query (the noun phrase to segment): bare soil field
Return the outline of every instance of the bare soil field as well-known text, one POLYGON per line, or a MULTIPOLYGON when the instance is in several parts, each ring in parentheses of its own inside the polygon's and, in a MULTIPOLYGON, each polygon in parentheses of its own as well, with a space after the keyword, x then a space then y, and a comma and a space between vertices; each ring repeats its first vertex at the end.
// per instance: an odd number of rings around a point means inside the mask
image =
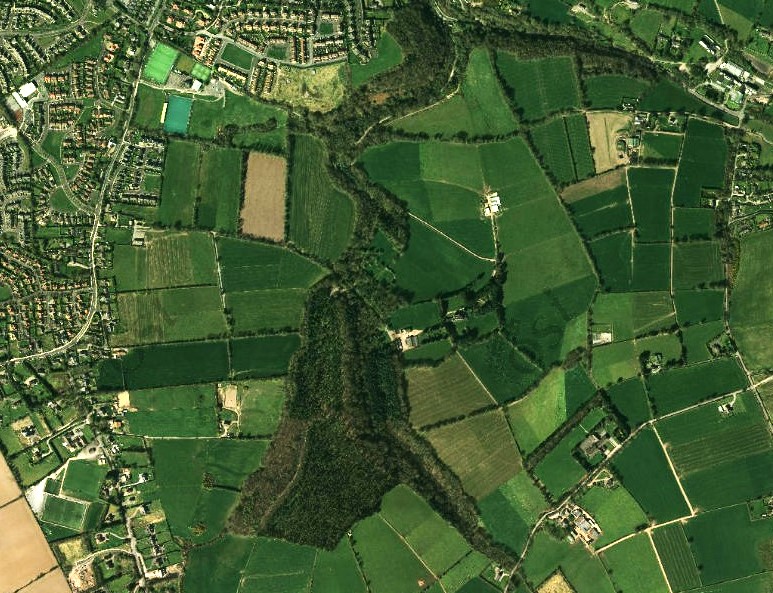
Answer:
POLYGON ((561 572, 557 572, 550 577, 537 588, 538 593, 574 593, 574 590, 565 578, 561 572))
POLYGON ((248 158, 247 173, 245 182, 244 199, 240 214, 241 220, 241 230, 243 234, 279 241, 284 240, 285 220, 285 203, 287 164, 286 160, 281 157, 251 151, 248 158))
POLYGON ((22 590, 26 593, 53 593, 68 592, 69 588, 33 514, 24 498, 20 498, 0 509, 0 524, 3 528, 0 540, 0 593, 11 593, 22 590), (51 577, 38 588, 32 588, 40 576, 53 571, 62 579, 57 586, 57 577, 51 577))
POLYGON ((11 471, 2 455, 0 455, 0 507, 12 501, 20 496, 21 492, 11 471))
POLYGON ((601 173, 627 163, 630 159, 623 153, 619 153, 616 147, 616 140, 619 132, 629 126, 632 120, 633 115, 614 112, 588 112, 586 116, 589 123, 590 141, 593 148, 596 173, 601 173))
POLYGON ((579 201, 585 198, 616 187, 626 183, 626 178, 625 169, 621 167, 604 174, 594 177, 567 187, 561 194, 561 198, 567 203, 571 203, 579 201))
POLYGON ((20 591, 18 593, 70 593, 71 590, 66 579, 60 570, 58 568, 48 573, 35 581, 20 591))

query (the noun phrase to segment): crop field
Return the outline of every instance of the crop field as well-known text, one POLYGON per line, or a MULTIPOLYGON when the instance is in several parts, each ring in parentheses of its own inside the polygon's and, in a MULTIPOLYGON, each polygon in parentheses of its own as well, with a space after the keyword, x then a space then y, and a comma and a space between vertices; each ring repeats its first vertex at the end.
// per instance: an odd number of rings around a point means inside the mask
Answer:
POLYGON ((725 332, 724 322, 720 321, 713 321, 707 323, 696 325, 688 326, 682 329, 682 339, 686 352, 686 360, 687 364, 693 364, 707 361, 714 357, 708 348, 708 343, 725 332))
POLYGON ((383 497, 380 513, 381 518, 404 538, 407 543, 422 561, 436 575, 443 574, 455 563, 471 551, 470 546, 454 527, 442 518, 418 495, 406 486, 400 484, 383 497))
POLYGON ((631 168, 628 173, 633 214, 638 232, 637 240, 643 242, 657 242, 670 240, 670 209, 671 191, 674 179, 674 171, 669 169, 631 168))
POLYGON ((706 363, 671 369, 651 376, 647 380, 650 396, 658 414, 673 412, 712 397, 744 388, 747 384, 746 376, 735 358, 718 358, 706 363))
POLYGON ((319 550, 312 578, 310 593, 335 593, 342 591, 353 593, 366 593, 367 589, 361 573, 353 550, 348 540, 344 538, 339 543, 334 550, 319 550))
POLYGON ((727 145, 725 140, 723 127, 695 119, 690 119, 687 126, 687 131, 674 192, 674 204, 679 206, 696 207, 701 205, 701 193, 703 188, 721 188, 724 182, 725 166, 727 158, 727 145))
POLYGON ((166 226, 173 226, 177 224, 188 227, 193 225, 196 199, 199 162, 201 155, 201 146, 196 143, 181 141, 171 141, 167 147, 162 187, 157 216, 160 223, 166 226))
POLYGON ((130 393, 131 410, 124 415, 128 433, 150 437, 210 437, 218 435, 218 424, 214 389, 212 385, 193 385, 134 391, 130 393))
POLYGON ((663 363, 678 363, 682 358, 682 343, 679 336, 675 333, 666 333, 658 335, 641 338, 635 340, 635 348, 636 356, 640 357, 647 352, 651 354, 661 354, 663 363))
POLYGON ((652 538, 672 589, 677 592, 695 588, 701 585, 700 575, 688 543, 682 524, 676 523, 659 528, 653 531, 652 538))
POLYGON ((227 378, 229 373, 227 343, 221 339, 216 341, 187 342, 136 347, 120 360, 104 360, 100 368, 98 381, 102 387, 136 389, 217 381, 227 378))
POLYGON ((324 272, 317 264, 284 248, 254 242, 223 237, 217 239, 217 245, 222 276, 223 288, 226 292, 282 288, 306 288, 321 278, 324 272))
POLYGON ((228 329, 220 298, 219 288, 215 286, 203 286, 199 287, 162 289, 150 291, 119 293, 118 302, 119 325, 111 340, 117 345, 126 346, 141 344, 199 339, 224 336, 228 329))
POLYGON ((47 523, 71 529, 77 532, 81 531, 88 505, 84 503, 75 501, 46 493, 44 507, 41 516, 41 520, 47 523))
POLYGON ((397 66, 402 62, 403 58, 402 49, 392 35, 385 31, 383 31, 376 48, 377 54, 364 64, 354 63, 350 64, 352 86, 360 86, 372 78, 397 66))
POLYGON ((440 312, 437 303, 430 301, 412 305, 408 305, 397 310, 389 317, 389 327, 396 329, 404 329, 408 328, 425 329, 441 324, 440 312))
POLYGON ((615 112, 608 112, 592 111, 585 114, 589 131, 590 144, 593 148, 593 158, 596 173, 601 173, 612 170, 622 165, 628 164, 630 159, 626 153, 618 150, 617 142, 620 135, 631 125, 633 118, 630 114, 615 112))
POLYGON ((480 500, 478 504, 483 522, 495 541, 502 543, 514 552, 519 553, 525 543, 532 526, 541 514, 548 506, 547 502, 526 471, 521 471, 514 477, 487 496, 480 500))
POLYGON ((99 498, 102 485, 109 469, 107 466, 102 466, 93 461, 81 460, 71 460, 67 465, 67 467, 62 484, 61 493, 76 498, 86 501, 94 501, 99 498))
POLYGON ((612 465, 620 476, 624 487, 631 493, 648 516, 659 523, 678 518, 689 514, 689 510, 654 431, 648 428, 639 433, 629 445, 617 455, 612 465))
POLYGON ((702 288, 723 281, 725 277, 725 273, 721 255, 719 242, 713 241, 702 241, 700 242, 681 243, 674 246, 674 275, 673 284, 676 289, 702 288))
POLYGON ((698 239, 710 239, 716 234, 716 214, 714 210, 710 208, 674 208, 674 235, 677 240, 698 239))
POLYGON ((429 584, 435 580, 429 571, 402 541, 397 533, 378 515, 374 515, 356 524, 353 530, 356 550, 359 554, 362 567, 369 580, 371 593, 391 593, 396 590, 408 592, 418 592, 421 588, 417 584, 420 579, 429 584))
POLYGON ((505 84, 510 90, 512 97, 521 117, 528 121, 539 120, 554 112, 579 107, 581 103, 577 76, 574 63, 571 57, 554 57, 537 60, 520 60, 512 54, 500 50, 496 55, 496 66, 505 84))
POLYGON ((211 237, 204 233, 184 233, 174 232, 156 233, 147 234, 145 247, 141 248, 124 245, 116 245, 114 249, 113 266, 118 291, 128 291, 154 289, 196 285, 217 285, 217 276, 214 246, 211 237))
POLYGON ((231 351, 231 365, 234 376, 238 378, 253 377, 261 378, 270 377, 286 374, 290 359, 301 343, 297 333, 231 339, 230 345, 231 351))
POLYGON ((572 455, 572 450, 587 436, 582 427, 577 426, 562 438, 559 442, 537 465, 534 470, 534 474, 545 486, 554 498, 558 499, 585 476, 586 471, 572 455))
POLYGON ((256 101, 248 97, 226 91, 225 99, 214 101, 199 99, 195 100, 192 107, 188 132, 188 136, 210 140, 214 139, 223 133, 227 126, 248 127, 258 127, 261 131, 235 134, 232 139, 233 145, 239 148, 261 150, 285 150, 287 143, 287 112, 281 108, 256 101))
POLYGON ((595 388, 588 377, 586 371, 579 365, 570 370, 554 369, 532 390, 524 397, 508 407, 507 414, 516 440, 523 452, 530 453, 580 408, 595 392, 595 388))
POLYGON ((747 393, 735 398, 733 413, 721 414, 714 405, 707 405, 659 422, 658 429, 690 500, 702 508, 715 508, 759 497, 773 489, 773 443, 760 408, 753 394, 747 393))
POLYGON ((396 120, 391 125, 409 133, 423 133, 433 137, 439 134, 447 138, 462 131, 471 137, 504 135, 513 132, 517 127, 517 123, 500 87, 488 49, 477 48, 472 50, 461 87, 461 93, 431 108, 408 117, 396 120))
POLYGON ((633 234, 628 230, 598 238, 588 244, 589 249, 599 273, 601 285, 613 292, 630 290, 633 273, 632 259, 633 253, 633 234))
POLYGON ((226 294, 226 305, 233 320, 233 330, 236 335, 269 330, 297 330, 300 324, 307 294, 306 289, 294 288, 232 292, 226 294))
POLYGON ((773 232, 768 231, 746 235, 741 242, 741 260, 736 282, 731 296, 730 323, 739 348, 748 367, 753 370, 761 370, 773 367, 773 357, 769 342, 770 331, 773 326, 769 312, 773 304, 773 278, 767 273, 769 256, 773 247, 773 232))
POLYGON ((576 114, 563 117, 558 117, 538 126, 532 128, 532 138, 537 150, 548 169, 560 183, 569 183, 587 178, 593 174, 595 170, 586 121, 583 115, 576 114))
POLYGON ((642 139, 642 143, 641 154, 644 161, 674 164, 678 161, 680 156, 683 138, 682 134, 660 133, 644 132, 642 139))
POLYGON ((674 309, 669 293, 665 292, 638 292, 636 293, 602 293, 598 295, 593 305, 593 314, 594 330, 598 328, 612 333, 613 341, 623 341, 652 332, 669 328, 677 322, 674 309))
POLYGON ((159 493, 172 533, 178 537, 199 542, 207 541, 217 536, 222 529, 230 507, 237 501, 233 489, 239 489, 245 478, 260 467, 262 457, 268 445, 267 441, 222 439, 153 440, 153 455, 156 481, 159 487, 159 493), (209 475, 214 485, 211 489, 204 486, 204 475, 209 475))
POLYGON ((292 163, 289 176, 289 239, 301 249, 324 259, 336 260, 348 245, 355 221, 355 207, 350 197, 334 185, 327 171, 328 157, 323 144, 312 136, 306 135, 294 135, 291 141, 292 163))
POLYGON ((273 434, 278 426, 282 416, 285 397, 285 379, 266 379, 241 382, 238 385, 239 409, 239 426, 240 434, 247 436, 264 436, 273 434))
POLYGON ((637 502, 622 485, 618 484, 611 488, 595 485, 583 494, 578 503, 595 518, 602 530, 603 534, 593 545, 597 548, 604 546, 625 536, 635 532, 638 527, 648 524, 648 518, 637 502))
POLYGON ((624 101, 631 101, 637 99, 648 87, 649 83, 643 80, 621 75, 598 75, 585 78, 583 82, 586 97, 593 109, 616 109, 621 106, 624 101))
POLYGON ((607 389, 608 396, 613 404, 625 418, 630 427, 634 427, 648 421, 651 417, 648 398, 642 380, 638 378, 631 379, 611 386, 607 389))
POLYGON ((589 196, 577 201, 573 201, 568 205, 572 213, 574 220, 583 236, 589 239, 601 234, 633 227, 633 222, 628 195, 628 189, 624 181, 623 185, 589 196))
POLYGON ((285 237, 285 189, 287 161, 281 157, 251 151, 248 158, 246 176, 244 184, 244 198, 240 213, 240 229, 243 234, 282 242, 285 237))
POLYGON ((670 244, 666 243, 635 243, 633 253, 633 266, 632 289, 639 291, 657 291, 668 290, 670 285, 670 257, 671 253, 670 244))
POLYGON ((470 417, 455 423, 446 425, 429 431, 426 436, 436 450, 440 459, 450 467, 459 477, 466 491, 476 499, 482 499, 511 478, 521 469, 521 460, 503 412, 493 411, 470 417))
POLYGON ((539 377, 541 373, 540 369, 533 364, 504 337, 500 334, 496 334, 481 342, 466 346, 461 349, 461 355, 492 396, 497 402, 502 403, 512 400, 523 394, 539 377))
POLYGON ((608 386, 619 381, 635 377, 640 371, 640 365, 636 353, 635 344, 631 341, 616 342, 593 347, 592 354, 592 374, 597 383, 602 386, 608 386))
POLYGON ((410 404, 410 421, 416 427, 426 426, 468 414, 473 411, 496 403, 480 382, 470 371, 461 356, 454 354, 438 366, 430 367, 413 367, 408 369, 406 373, 408 384, 408 396, 410 404))
POLYGON ((671 593, 660 569, 656 555, 649 537, 646 533, 642 533, 626 540, 603 552, 602 560, 617 591, 640 591, 650 593, 671 593))
POLYGON ((196 225, 201 228, 228 233, 235 233, 238 228, 238 214, 242 191, 242 169, 243 153, 239 150, 223 148, 210 148, 202 153, 199 175, 199 200, 196 213, 196 225))
MULTIPOLYGON (((678 323, 683 326, 711 321, 717 321, 723 319, 724 305, 724 290, 709 289, 705 290, 675 291, 675 301, 678 323)), ((733 294, 737 296, 738 283, 733 294)), ((731 309, 731 324, 733 323, 732 308, 731 309)))
POLYGON ((591 555, 579 541, 571 544, 565 539, 557 540, 543 529, 537 532, 524 562, 523 567, 527 580, 533 586, 533 590, 555 571, 556 567, 560 566, 562 572, 576 593, 614 593, 614 589, 599 558, 591 555))
POLYGON ((704 585, 711 585, 725 581, 742 578, 773 569, 773 560, 770 554, 770 547, 773 540, 773 521, 770 517, 761 520, 751 521, 746 503, 701 514, 688 521, 684 528, 697 565, 701 567, 701 579, 704 585))

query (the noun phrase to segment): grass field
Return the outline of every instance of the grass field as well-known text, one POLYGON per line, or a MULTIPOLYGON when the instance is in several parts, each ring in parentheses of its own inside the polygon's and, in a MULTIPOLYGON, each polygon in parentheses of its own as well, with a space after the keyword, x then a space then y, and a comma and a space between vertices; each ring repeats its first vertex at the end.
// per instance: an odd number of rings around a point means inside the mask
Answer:
POLYGON ((599 273, 600 281, 603 287, 614 292, 626 291, 630 289, 633 276, 632 258, 633 254, 633 240, 631 231, 623 231, 598 238, 588 244, 589 249, 599 273))
MULTIPOLYGON (((677 313, 677 318, 681 326, 712 321, 717 321, 723 319, 724 307, 724 290, 704 290, 676 291, 674 299, 677 313)), ((733 309, 731 308, 730 324, 733 324, 733 309)))
POLYGON ((595 392, 595 388, 588 377, 586 372, 580 365, 570 370, 554 369, 532 390, 524 397, 508 407, 507 414, 516 439, 522 451, 528 453, 532 451, 580 408, 595 392))
POLYGON ((199 285, 213 285, 217 283, 217 274, 213 240, 204 233, 171 232, 159 233, 154 232, 147 235, 145 248, 139 248, 126 245, 115 245, 113 257, 113 267, 118 291, 129 291, 199 285))
POLYGON ((422 427, 468 414, 473 411, 496 403, 478 380, 470 371, 461 356, 454 354, 438 366, 430 367, 414 367, 407 369, 406 374, 408 385, 408 396, 410 404, 410 421, 416 427, 422 427))
POLYGON ((564 436, 537 465, 534 470, 534 474, 544 485, 554 498, 558 499, 585 476, 586 472, 582 465, 573 457, 572 450, 588 435, 582 427, 577 426, 564 436))
POLYGON ((674 208, 674 236, 677 240, 700 239, 710 239, 716 234, 716 214, 714 210, 710 208, 674 208))
POLYGON ((176 95, 172 95, 168 98, 164 124, 164 131, 169 134, 173 134, 183 136, 187 135, 192 102, 191 98, 176 95))
POLYGON ((694 364, 711 360, 713 355, 708 348, 708 343, 725 333, 725 327, 723 321, 713 321, 697 325, 688 326, 682 329, 682 339, 686 352, 686 360, 687 364, 694 364))
POLYGON ((47 493, 45 500, 43 511, 41 515, 41 520, 46 522, 73 530, 79 533, 81 531, 88 505, 84 503, 79 502, 53 495, 47 493))
POLYGON ((773 439, 769 433, 761 410, 753 394, 747 393, 736 397, 732 414, 721 414, 714 405, 707 405, 662 421, 658 423, 658 430, 685 489, 692 502, 704 509, 724 506, 756 498, 773 489, 773 439))
POLYGON ((238 338, 231 340, 230 344, 231 354, 231 368, 235 377, 240 378, 253 377, 260 378, 277 376, 286 374, 290 359, 300 344, 300 337, 296 333, 286 334, 238 338))
POLYGON ((569 57, 555 57, 528 61, 520 60, 510 53, 499 51, 496 55, 496 65, 500 75, 511 93, 514 102, 522 118, 528 121, 540 120, 553 112, 580 107, 579 85, 573 60, 569 57))
POLYGON ((504 337, 500 334, 495 334, 484 341, 466 346, 461 349, 461 355, 479 379, 486 387, 496 401, 502 403, 512 400, 523 394, 528 388, 536 382, 541 373, 540 369, 533 364, 504 337))
POLYGON ((671 164, 675 164, 679 159, 683 138, 682 134, 659 133, 645 132, 642 137, 641 157, 645 161, 657 162, 671 164))
POLYGON ((278 426, 282 416, 285 397, 285 379, 266 379, 241 382, 238 385, 238 394, 240 406, 239 421, 240 434, 247 436, 264 436, 273 434, 278 426))
POLYGON ((112 338, 114 344, 124 346, 219 337, 225 336, 228 328, 222 306, 218 286, 202 286, 186 288, 174 288, 137 292, 123 292, 118 294, 118 307, 119 325, 112 338))
POLYGON ((624 541, 605 551, 602 558, 612 581, 618 591, 649 593, 671 593, 660 569, 653 547, 647 534, 642 533, 624 541))
POLYGON ((650 396, 658 414, 663 414, 676 411, 690 405, 712 397, 744 388, 747 384, 746 376, 735 358, 718 358, 706 363, 671 369, 651 376, 647 381, 650 396))
POLYGON ((670 211, 671 191, 674 180, 674 171, 669 169, 629 168, 628 175, 633 213, 638 233, 637 240, 641 242, 658 242, 670 240, 670 211))
POLYGON ((270 330, 295 330, 299 328, 307 294, 306 290, 302 288, 280 288, 274 289, 251 290, 226 293, 226 306, 233 321, 233 332, 237 335, 270 330))
POLYGON ((592 354, 592 373, 595 380, 600 386, 609 386, 621 380, 629 379, 636 376, 640 371, 640 365, 636 353, 635 344, 631 341, 616 342, 593 347, 592 354))
POLYGON ((617 109, 625 101, 632 101, 636 99, 646 90, 649 85, 646 81, 626 76, 616 75, 598 75, 585 78, 583 82, 586 99, 594 109, 617 109))
POLYGON ((459 477, 466 491, 476 499, 482 499, 515 475, 521 469, 521 460, 506 421, 504 414, 500 411, 491 411, 431 430, 425 434, 436 450, 440 459, 450 467, 459 477))
POLYGON ((643 382, 638 378, 634 378, 614 385, 607 389, 608 396, 614 405, 625 418, 628 424, 633 427, 648 421, 651 417, 648 399, 643 382))
POLYGON ((160 43, 155 45, 148 58, 143 70, 142 74, 145 79, 160 85, 165 84, 179 55, 177 50, 169 46, 160 43))
POLYGON ((653 430, 647 428, 638 434, 630 444, 616 456, 613 466, 621 477, 623 486, 630 492, 648 516, 654 521, 663 522, 690 514, 689 510, 671 470, 664 453, 653 430))
POLYGON ((471 137, 486 136, 496 136, 511 133, 517 128, 517 123, 502 92, 488 50, 484 48, 476 48, 471 51, 459 94, 431 108, 406 118, 399 119, 391 125, 409 133, 422 133, 433 137, 437 135, 449 137, 461 132, 471 137))
POLYGON ((163 181, 157 216, 159 222, 165 226, 180 226, 189 227, 193 225, 196 199, 199 164, 201 153, 200 145, 195 143, 182 141, 171 141, 167 147, 163 181))
POLYGON ((130 392, 131 411, 126 412, 124 417, 128 427, 126 432, 149 437, 210 437, 218 435, 218 424, 214 389, 212 385, 195 385, 193 386, 169 387, 134 391, 130 392))
POLYGON ((222 237, 217 239, 217 245, 222 277, 223 288, 227 293, 231 292, 283 288, 306 288, 324 276, 322 268, 311 261, 284 248, 255 242, 222 237))
POLYGON ((314 137, 307 135, 293 135, 291 142, 292 163, 289 176, 289 239, 303 250, 324 259, 336 260, 349 243, 355 220, 355 209, 351 198, 334 185, 327 172, 328 158, 323 144, 314 137))
POLYGON ((617 484, 613 487, 593 486, 580 497, 578 503, 592 515, 602 529, 602 536, 593 544, 597 548, 602 547, 636 531, 637 528, 648 524, 647 516, 633 497, 622 485, 617 484))
POLYGON ((725 278, 725 272, 719 242, 715 241, 694 241, 687 243, 681 243, 674 246, 674 272, 673 285, 677 289, 705 288, 722 282, 725 278))
POLYGON ((638 291, 659 291, 668 290, 670 285, 670 261, 671 251, 669 243, 639 243, 634 243, 633 256, 633 274, 631 284, 632 289, 638 291))
POLYGON ((546 168, 560 184, 566 184, 577 181, 571 151, 563 117, 558 117, 545 123, 536 126, 531 129, 532 139, 537 152, 546 168))
POLYGON ((396 40, 389 33, 385 31, 382 35, 376 47, 377 54, 364 64, 354 63, 350 65, 352 85, 356 87, 363 84, 372 78, 395 67, 401 63, 403 58, 402 50, 396 40))
POLYGON ((253 55, 245 50, 234 44, 228 44, 223 50, 220 58, 236 67, 248 71, 251 69, 253 59, 253 55))
POLYGON ((655 40, 665 19, 665 17, 661 11, 646 9, 645 10, 637 11, 630 22, 630 27, 633 34, 640 39, 650 48, 654 48, 655 40))
POLYGON ((198 191, 199 199, 196 212, 196 225, 201 228, 228 233, 234 233, 238 228, 238 215, 242 192, 242 165, 244 156, 241 151, 233 149, 211 148, 202 153, 199 175, 199 186, 198 191))
POLYGON ((768 256, 773 246, 773 230, 744 236, 741 242, 741 259, 737 279, 731 296, 730 323, 740 351, 750 369, 757 370, 773 368, 773 357, 767 338, 773 326, 773 279, 766 273, 768 256))
POLYGON ((725 172, 725 165, 727 158, 727 146, 724 135, 724 131, 721 126, 696 119, 689 119, 684 145, 674 192, 674 204, 680 206, 695 207, 701 205, 701 193, 703 188, 721 188, 724 182, 725 172))
POLYGON ((521 551, 531 529, 541 513, 547 508, 548 504, 541 492, 535 485, 527 472, 521 471, 514 477, 484 498, 478 503, 482 519, 487 529, 495 540, 503 544, 516 553, 521 551))
POLYGON ((339 591, 345 591, 353 593, 366 593, 367 589, 361 573, 353 550, 348 540, 344 537, 334 550, 319 550, 313 574, 310 593, 335 593, 339 591))
POLYGON ((659 528, 653 531, 652 538, 672 589, 677 592, 695 588, 701 585, 701 581, 698 568, 692 555, 682 524, 676 523, 659 528))
POLYGON ((594 330, 598 329, 612 333, 613 341, 624 341, 647 334, 651 332, 669 328, 676 323, 674 307, 668 292, 637 292, 635 293, 600 293, 593 304, 593 320, 594 330))
POLYGON ((428 301, 402 307, 391 314, 389 318, 389 327, 396 329, 404 329, 408 328, 421 329, 425 329, 439 325, 441 321, 440 313, 437 302, 428 301))
POLYGON ((79 460, 72 460, 68 463, 62 484, 62 494, 86 501, 96 501, 100 496, 101 487, 109 470, 108 466, 100 466, 95 461, 79 460))
POLYGON ((598 235, 633 227, 633 222, 628 195, 628 188, 623 178, 623 184, 611 189, 605 190, 572 202, 568 206, 581 233, 589 239, 598 235))

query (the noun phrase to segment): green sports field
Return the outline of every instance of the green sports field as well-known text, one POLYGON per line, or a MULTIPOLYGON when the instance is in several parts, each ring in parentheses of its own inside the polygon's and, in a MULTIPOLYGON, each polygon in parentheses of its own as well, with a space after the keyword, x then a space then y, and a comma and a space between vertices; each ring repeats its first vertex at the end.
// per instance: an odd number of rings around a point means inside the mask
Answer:
POLYGON ((143 69, 143 77, 148 80, 157 84, 165 84, 179 55, 177 50, 169 46, 159 43, 153 49, 143 69))

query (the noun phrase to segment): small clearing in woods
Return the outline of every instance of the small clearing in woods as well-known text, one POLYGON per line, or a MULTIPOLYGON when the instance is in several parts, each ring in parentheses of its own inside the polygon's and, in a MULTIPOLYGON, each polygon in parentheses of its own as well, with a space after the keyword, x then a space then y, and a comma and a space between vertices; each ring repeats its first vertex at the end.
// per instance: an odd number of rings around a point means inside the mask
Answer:
POLYGON ((243 234, 279 241, 284 240, 285 220, 285 192, 287 164, 285 158, 256 152, 251 152, 248 158, 247 171, 244 190, 244 199, 241 211, 241 230, 243 234))
POLYGON ((625 168, 622 167, 603 174, 572 185, 563 190, 560 197, 567 203, 571 203, 576 202, 588 197, 619 186, 626 183, 625 168))
POLYGON ((617 151, 616 142, 619 132, 630 126, 633 115, 614 112, 588 112, 586 116, 589 124, 590 140, 593 148, 596 173, 604 172, 629 162, 628 156, 617 151))

